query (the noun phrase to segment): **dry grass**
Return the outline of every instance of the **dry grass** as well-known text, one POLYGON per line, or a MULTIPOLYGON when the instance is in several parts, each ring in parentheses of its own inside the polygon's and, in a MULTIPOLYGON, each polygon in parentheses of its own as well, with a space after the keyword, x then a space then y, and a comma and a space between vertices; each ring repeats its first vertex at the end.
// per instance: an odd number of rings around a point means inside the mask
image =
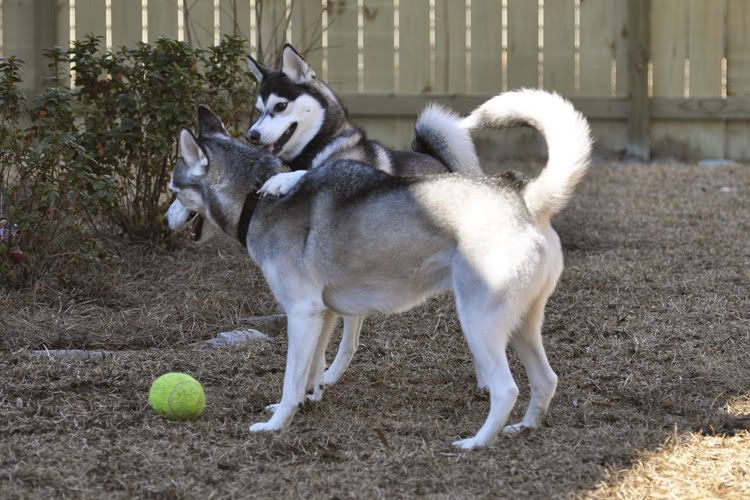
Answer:
MULTIPOLYGON (((275 306, 263 282, 246 257, 222 244, 161 255, 126 248, 118 258, 90 268, 58 270, 32 289, 3 293, 0 363, 0 490, 3 497, 237 497, 260 496, 331 498, 426 496, 433 498, 506 497, 750 497, 750 296, 748 289, 750 262, 750 167, 706 169, 688 165, 600 165, 583 183, 569 208, 555 220, 566 250, 566 271, 548 307, 544 342, 561 381, 545 427, 473 453, 458 453, 449 443, 478 429, 487 411, 487 397, 476 390, 470 361, 449 298, 437 299, 407 314, 367 320, 360 349, 349 372, 318 404, 304 406, 286 433, 272 436, 248 434, 246 425, 265 417, 263 406, 278 399, 286 345, 284 339, 250 348, 198 351, 187 345, 241 324, 241 317, 271 313, 275 306), (148 386, 155 376, 169 370, 187 371, 201 380, 208 394, 208 409, 198 421, 170 423, 151 413, 146 404, 148 386), (32 358, 27 349, 43 346, 119 350, 113 359, 101 362, 65 363, 32 358), (738 187, 735 193, 720 192, 722 186, 738 187)), ((514 418, 518 418, 529 394, 522 368, 514 358, 512 367, 522 392, 514 418)))

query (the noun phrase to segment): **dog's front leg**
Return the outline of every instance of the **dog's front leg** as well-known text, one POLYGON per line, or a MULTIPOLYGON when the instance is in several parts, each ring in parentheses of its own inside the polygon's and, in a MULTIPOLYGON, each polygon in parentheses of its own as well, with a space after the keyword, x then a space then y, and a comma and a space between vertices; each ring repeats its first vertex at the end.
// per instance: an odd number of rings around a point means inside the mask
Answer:
POLYGON ((312 370, 321 337, 325 337, 325 332, 333 326, 336 316, 328 311, 317 311, 303 310, 288 313, 288 344, 287 359, 281 400, 275 408, 272 418, 266 422, 259 422, 250 426, 250 432, 271 431, 278 431, 287 426, 296 411, 304 400, 306 387, 312 370))

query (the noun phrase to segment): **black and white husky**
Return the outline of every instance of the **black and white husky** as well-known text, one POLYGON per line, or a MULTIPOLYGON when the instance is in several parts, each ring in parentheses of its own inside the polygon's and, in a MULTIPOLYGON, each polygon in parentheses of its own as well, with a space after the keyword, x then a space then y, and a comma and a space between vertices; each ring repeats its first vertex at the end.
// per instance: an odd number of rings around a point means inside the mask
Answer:
POLYGON ((259 83, 255 109, 260 115, 247 131, 246 137, 251 143, 265 148, 285 161, 293 171, 308 170, 335 159, 349 159, 363 162, 392 175, 402 176, 452 172, 478 175, 482 173, 469 131, 459 126, 460 118, 449 110, 438 106, 430 106, 418 118, 415 129, 415 151, 410 152, 391 150, 376 142, 368 139, 362 129, 356 127, 348 119, 346 111, 335 94, 323 81, 319 80, 311 66, 288 44, 283 48, 281 69, 277 71, 268 70, 250 57, 248 61, 250 70, 259 83))
POLYGON ((591 144, 587 122, 567 101, 555 95, 528 91, 507 93, 491 99, 464 120, 464 127, 509 125, 522 119, 537 127, 548 141, 549 161, 539 177, 527 182, 511 174, 494 178, 452 174, 404 178, 392 176, 354 160, 328 160, 308 172, 282 197, 262 196, 256 191, 272 177, 287 170, 280 160, 268 152, 231 139, 218 118, 206 108, 199 108, 199 135, 182 129, 179 139, 180 158, 172 174, 170 188, 178 195, 167 215, 168 225, 175 229, 186 223, 189 211, 195 211, 228 234, 238 238, 260 268, 288 318, 288 352, 281 399, 270 420, 252 425, 250 431, 279 431, 287 426, 309 390, 319 390, 323 377, 325 351, 337 316, 362 317, 372 314, 405 311, 442 292, 452 292, 465 339, 473 357, 478 384, 490 392, 490 409, 486 420, 475 436, 453 443, 465 450, 488 445, 502 428, 508 433, 539 425, 554 394, 558 378, 547 361, 541 338, 544 308, 563 270, 563 257, 559 239, 549 219, 562 209, 588 167, 591 144), (528 409, 520 423, 505 426, 518 392, 507 361, 506 348, 510 342, 527 370, 531 392, 528 409))

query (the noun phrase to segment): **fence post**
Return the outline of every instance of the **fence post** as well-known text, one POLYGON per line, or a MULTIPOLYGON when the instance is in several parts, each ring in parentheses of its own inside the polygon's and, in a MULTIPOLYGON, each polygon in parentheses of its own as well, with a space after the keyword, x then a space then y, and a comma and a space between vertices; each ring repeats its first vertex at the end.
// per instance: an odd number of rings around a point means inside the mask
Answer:
POLYGON ((3 9, 4 37, 4 56, 15 55, 24 61, 24 77, 23 88, 30 95, 34 95, 45 86, 48 75, 47 60, 42 56, 42 51, 55 45, 57 38, 56 4, 55 0, 36 0, 32 2, 17 0, 5 0, 2 4, 3 9))
POLYGON ((650 20, 651 0, 629 0, 628 5, 628 22, 630 34, 628 48, 628 70, 630 77, 630 110, 628 120, 628 143, 626 151, 628 155, 641 160, 650 160, 650 101, 648 93, 648 63, 650 56, 650 20))

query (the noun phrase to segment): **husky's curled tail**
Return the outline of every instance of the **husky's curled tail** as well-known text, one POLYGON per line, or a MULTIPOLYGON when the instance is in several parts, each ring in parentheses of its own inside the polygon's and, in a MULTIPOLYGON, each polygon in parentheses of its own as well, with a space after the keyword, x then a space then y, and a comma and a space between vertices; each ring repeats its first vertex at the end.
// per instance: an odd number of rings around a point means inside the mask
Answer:
POLYGON ((576 185, 581 179, 588 168, 592 142, 587 121, 569 102, 557 94, 540 90, 525 89, 503 93, 488 100, 463 119, 448 109, 436 104, 429 105, 419 116, 415 128, 414 150, 437 158, 453 172, 480 175, 482 171, 470 133, 473 130, 485 128, 503 128, 523 124, 531 125, 545 137, 548 150, 548 162, 542 173, 528 184, 524 192, 524 199, 531 214, 538 221, 547 219, 563 208, 576 185))
POLYGON ((470 175, 479 175, 483 174, 470 132, 467 128, 462 127, 461 118, 454 112, 438 104, 429 104, 420 114, 415 126, 415 137, 412 147, 413 151, 427 154, 441 161, 450 171, 470 175))
POLYGON ((585 118, 566 100, 557 94, 538 90, 525 89, 501 94, 485 102, 459 123, 466 131, 484 128, 502 128, 526 123, 534 127, 545 137, 548 150, 548 162, 538 177, 529 182, 524 191, 524 200, 533 218, 539 222, 546 220, 564 207, 573 190, 588 169, 592 143, 589 126, 585 118))

